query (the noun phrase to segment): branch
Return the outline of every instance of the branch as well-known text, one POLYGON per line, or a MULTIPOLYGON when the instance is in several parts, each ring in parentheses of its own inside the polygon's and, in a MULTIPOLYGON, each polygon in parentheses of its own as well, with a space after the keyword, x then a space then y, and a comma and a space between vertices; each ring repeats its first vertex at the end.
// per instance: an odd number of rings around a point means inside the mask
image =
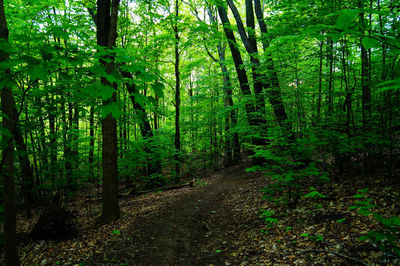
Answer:
POLYGON ((206 42, 205 40, 204 45, 205 49, 207 53, 212 60, 217 63, 220 61, 218 60, 212 55, 207 46, 206 42))
POLYGON ((192 13, 200 22, 204 22, 205 21, 201 21, 203 20, 199 17, 197 9, 190 3, 184 0, 182 0, 182 2, 189 6, 191 9, 192 13))

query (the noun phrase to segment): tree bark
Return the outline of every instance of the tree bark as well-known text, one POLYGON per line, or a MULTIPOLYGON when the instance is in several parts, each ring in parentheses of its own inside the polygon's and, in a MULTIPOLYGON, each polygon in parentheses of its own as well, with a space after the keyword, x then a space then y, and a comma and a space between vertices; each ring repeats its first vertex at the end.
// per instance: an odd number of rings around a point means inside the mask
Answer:
MULTIPOLYGON (((143 138, 146 142, 144 148, 144 150, 148 157, 148 167, 147 176, 152 176, 150 175, 161 173, 161 162, 156 154, 154 150, 154 144, 153 139, 154 135, 145 108, 141 104, 137 102, 134 95, 139 93, 134 83, 129 83, 129 81, 126 85, 129 95, 137 117, 139 118, 139 126, 141 134, 143 138)), ((125 71, 121 71, 122 76, 129 79, 133 80, 133 75, 130 73, 125 71)))
MULTIPOLYGON (((364 129, 366 130, 368 128, 368 124, 370 120, 371 112, 371 93, 370 78, 369 63, 368 52, 362 43, 362 38, 360 39, 361 45, 360 43, 361 49, 361 74, 362 96, 362 112, 364 129)), ((364 14, 362 11, 359 16, 360 16, 360 23, 362 30, 361 34, 364 35, 365 21, 364 14)), ((359 8, 363 8, 362 0, 359 3, 359 8)))
POLYGON ((180 138, 181 140, 180 127, 180 106, 181 102, 180 95, 180 59, 179 42, 180 40, 178 24, 179 10, 179 0, 175 0, 175 11, 176 21, 173 26, 175 42, 174 46, 175 60, 175 81, 176 79, 175 86, 175 138, 174 142, 175 148, 175 182, 179 181, 181 169, 181 143, 180 138))
POLYGON ((93 104, 90 108, 89 121, 89 128, 90 126, 89 133, 90 136, 89 147, 88 161, 89 165, 89 178, 90 180, 94 180, 94 176, 93 178, 94 173, 93 169, 94 167, 93 162, 94 164, 94 146, 95 142, 94 121, 94 108, 93 104))
MULTIPOLYGON (((117 135, 117 123, 115 118, 110 114, 102 119, 103 146, 102 153, 103 183, 103 206, 101 218, 103 222, 110 222, 119 218, 120 216, 120 211, 118 199, 118 168, 117 135)), ((109 48, 114 47, 117 35, 117 24, 119 0, 97 0, 97 44, 104 47, 109 48)), ((104 66, 108 74, 112 73, 114 66, 114 58, 111 56, 107 56, 108 61, 104 57, 100 59, 100 64, 104 66)), ((116 92, 114 92, 110 99, 103 101, 103 106, 117 102, 116 101, 116 92)), ((101 82, 106 86, 111 86, 116 91, 116 84, 110 84, 105 77, 101 77, 101 82)))
MULTIPOLYGON (((5 243, 4 247, 5 255, 5 261, 6 265, 19 265, 19 261, 17 249, 16 220, 16 203, 14 177, 14 141, 13 137, 16 126, 16 118, 14 115, 14 101, 11 87, 9 87, 9 82, 5 81, 10 78, 10 70, 6 69, 4 72, 0 73, 0 78, 1 84, 6 84, 1 90, 1 108, 3 115, 3 127, 8 130, 9 135, 3 136, 3 153, 0 168, 0 173, 3 177, 4 205, 5 210, 4 219, 4 237, 5 243)), ((6 18, 4 10, 4 5, 3 0, 0 0, 0 40, 8 44, 8 30, 6 18)), ((8 52, 0 48, 0 63, 10 60, 8 52)))
MULTIPOLYGON (((292 123, 288 119, 287 113, 284 106, 280 86, 276 69, 275 70, 273 59, 269 56, 266 62, 268 71, 270 76, 262 76, 266 81, 264 84, 264 89, 266 90, 269 100, 271 104, 279 126, 285 130, 289 141, 294 142, 296 138, 292 129, 292 123)), ((255 13, 259 24, 262 37, 261 38, 263 45, 264 53, 269 46, 269 42, 267 38, 267 27, 265 23, 260 2, 259 0, 254 0, 255 13)))
POLYGON ((255 110, 246 70, 239 50, 237 44, 234 34, 225 9, 222 5, 217 6, 217 7, 220 18, 223 25, 224 31, 228 41, 235 67, 238 77, 240 88, 245 98, 245 109, 248 119, 250 126, 256 126, 258 122, 254 119, 254 115, 255 110))
MULTIPOLYGON (((31 207, 34 200, 33 194, 34 182, 33 170, 31 167, 30 158, 29 160, 27 148, 23 138, 21 130, 18 123, 15 129, 15 136, 16 148, 19 152, 18 157, 20 163, 22 175, 22 182, 21 187, 23 195, 24 201, 24 208, 26 212, 27 217, 31 219, 31 207)), ((14 113, 16 113, 16 109, 14 109, 14 113)))
MULTIPOLYGON (((225 93, 224 101, 225 107, 231 109, 229 113, 225 116, 225 129, 224 127, 225 135, 225 166, 228 166, 236 164, 241 161, 241 155, 240 148, 239 137, 237 132, 232 132, 232 128, 235 128, 237 125, 237 111, 233 107, 232 88, 232 84, 226 63, 225 50, 225 45, 222 45, 220 41, 217 46, 219 60, 216 59, 208 50, 206 45, 206 51, 214 62, 219 63, 223 79, 224 95, 225 93)), ((217 19, 214 15, 210 7, 207 7, 207 10, 211 23, 216 25, 218 31, 217 19)))

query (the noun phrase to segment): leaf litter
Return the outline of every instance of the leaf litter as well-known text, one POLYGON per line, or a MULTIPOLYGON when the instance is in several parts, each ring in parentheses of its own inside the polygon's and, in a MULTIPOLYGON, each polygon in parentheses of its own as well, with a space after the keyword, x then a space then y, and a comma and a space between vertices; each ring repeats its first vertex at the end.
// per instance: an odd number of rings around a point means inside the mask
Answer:
MULTIPOLYGON (((371 216, 361 216, 356 211, 347 209, 357 200, 353 196, 358 189, 369 185, 362 181, 326 185, 319 191, 327 197, 320 200, 324 207, 319 209, 306 199, 302 199, 294 208, 290 209, 286 206, 279 206, 263 200, 261 191, 270 181, 265 179, 261 173, 245 173, 246 164, 222 170, 208 176, 199 176, 208 183, 202 186, 188 187, 157 193, 152 193, 120 200, 121 218, 113 223, 105 225, 96 225, 96 220, 101 212, 101 203, 94 201, 88 202, 84 197, 77 197, 69 203, 68 209, 77 212, 78 236, 74 238, 60 241, 33 241, 27 237, 39 216, 39 211, 29 220, 22 216, 18 216, 19 253, 22 265, 77 265, 117 264, 122 265, 165 265, 188 264, 215 265, 265 265, 280 264, 311 265, 315 264, 332 265, 354 264, 377 265, 382 264, 395 265, 399 262, 398 258, 388 256, 371 243, 358 241, 359 237, 380 226, 371 216), (260 217, 260 209, 273 210, 279 222, 269 227, 260 217)), ((379 207, 378 212, 386 216, 399 215, 400 192, 396 187, 380 182, 369 193, 379 207)))

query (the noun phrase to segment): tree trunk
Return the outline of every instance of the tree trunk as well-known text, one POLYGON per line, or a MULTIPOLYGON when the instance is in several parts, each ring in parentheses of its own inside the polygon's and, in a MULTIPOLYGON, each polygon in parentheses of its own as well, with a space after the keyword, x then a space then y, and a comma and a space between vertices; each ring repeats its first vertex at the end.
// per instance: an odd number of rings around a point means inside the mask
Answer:
MULTIPOLYGON (((206 46, 206 50, 209 55, 213 61, 217 62, 220 66, 223 79, 223 82, 225 97, 224 96, 225 107, 232 110, 226 115, 225 120, 225 166, 229 166, 238 163, 241 159, 239 137, 237 132, 232 132, 232 128, 235 128, 237 125, 237 111, 233 109, 232 88, 232 84, 229 73, 227 68, 225 54, 225 44, 224 46, 219 42, 217 46, 219 61, 212 56, 208 51, 206 46)), ((207 7, 207 10, 211 23, 216 25, 218 31, 217 19, 214 15, 210 7, 207 7)))
MULTIPOLYGON (((146 142, 144 148, 145 153, 148 157, 147 162, 148 160, 148 170, 147 172, 148 176, 155 174, 161 173, 161 162, 155 152, 155 147, 153 140, 154 135, 145 108, 139 103, 135 100, 135 95, 139 93, 134 83, 131 82, 126 84, 127 89, 133 106, 137 117, 139 118, 139 126, 141 134, 143 138, 146 142)), ((125 78, 133 79, 133 75, 130 73, 125 71, 121 71, 122 76, 125 78)))
MULTIPOLYGON (((370 78, 369 67, 368 52, 362 43, 362 37, 361 39, 361 45, 360 43, 361 49, 361 74, 362 96, 362 111, 364 130, 368 129, 368 124, 370 120, 371 112, 371 93, 370 78)), ((365 20, 363 11, 360 14, 360 23, 362 30, 361 34, 364 35, 365 20)), ((363 8, 362 1, 359 1, 359 8, 363 8)))
POLYGON ((248 79, 247 75, 240 52, 238 48, 234 34, 225 9, 223 6, 219 5, 217 8, 224 30, 226 36, 228 40, 228 42, 234 62, 236 71, 237 73, 241 91, 244 97, 245 105, 245 109, 248 119, 250 126, 256 126, 257 122, 254 118, 253 113, 254 115, 255 110, 252 97, 248 79))
MULTIPOLYGON (((110 222, 119 218, 120 216, 120 212, 118 198, 118 168, 117 135, 117 124, 116 120, 111 114, 107 114, 102 120, 103 145, 102 156, 103 180, 103 201, 102 218, 103 222, 110 222)), ((104 47, 110 48, 114 47, 117 35, 117 24, 119 0, 97 0, 97 44, 104 47)), ((104 66, 108 74, 112 73, 114 66, 114 59, 111 55, 100 59, 100 64, 104 66)), ((103 101, 103 106, 115 103, 116 101, 116 93, 114 92, 110 99, 103 101)), ((103 85, 112 87, 116 91, 116 84, 110 84, 105 77, 101 77, 101 81, 103 85)))
MULTIPOLYGON (((22 175, 22 182, 21 187, 23 195, 24 201, 24 208, 29 219, 31 216, 31 207, 34 200, 33 194, 34 182, 33 170, 31 167, 30 159, 29 158, 27 148, 22 135, 19 124, 16 125, 15 132, 15 136, 16 148, 18 151, 18 158, 20 162, 21 169, 22 175)), ((16 113, 16 109, 14 109, 14 113, 16 113)))
POLYGON ((73 110, 73 105, 70 101, 68 104, 68 122, 65 122, 66 130, 65 142, 64 147, 64 157, 65 159, 64 164, 66 176, 67 185, 66 186, 66 193, 67 193, 73 190, 73 157, 72 142, 73 138, 72 136, 73 132, 72 132, 73 110))
POLYGON ((320 48, 319 59, 319 76, 318 81, 319 79, 318 86, 318 98, 317 113, 317 117, 319 121, 321 117, 321 111, 322 93, 322 78, 323 60, 323 41, 321 41, 320 45, 319 43, 320 48))
POLYGON ((181 102, 180 95, 180 63, 179 44, 180 38, 179 33, 178 22, 177 22, 179 15, 179 0, 175 0, 175 11, 176 21, 173 26, 175 41, 174 49, 175 57, 175 81, 176 79, 175 88, 175 138, 174 142, 175 148, 175 182, 179 181, 181 169, 181 151, 180 116, 180 106, 181 102))
MULTIPOLYGON (((10 70, 6 69, 4 73, 0 73, 0 78, 1 84, 6 84, 1 91, 1 108, 3 116, 3 127, 9 131, 10 136, 3 136, 3 152, 0 167, 0 172, 3 177, 4 205, 4 237, 5 243, 4 248, 6 265, 19 265, 19 261, 17 249, 16 220, 16 203, 14 177, 14 141, 13 136, 16 126, 16 117, 14 117, 14 101, 11 88, 8 86, 9 82, 5 82, 5 79, 10 79, 10 70)), ((3 0, 0 0, 0 39, 6 43, 8 42, 8 32, 7 23, 4 11, 4 5, 3 0)), ((0 50, 0 63, 7 61, 9 59, 9 55, 5 50, 0 50)))
POLYGON ((49 137, 50 159, 50 174, 53 187, 54 189, 55 181, 55 174, 57 173, 56 169, 57 161, 57 141, 55 123, 55 114, 56 110, 53 105, 53 96, 50 95, 49 100, 48 116, 49 126, 49 137))
MULTIPOLYGON (((295 141, 295 137, 294 133, 292 129, 292 124, 289 120, 283 103, 281 91, 279 83, 277 71, 275 70, 274 63, 271 56, 269 56, 266 62, 269 76, 265 75, 262 77, 267 81, 264 84, 264 89, 265 89, 277 120, 278 124, 282 128, 286 131, 287 137, 291 142, 295 141)), ((262 37, 261 39, 263 44, 264 52, 269 46, 269 42, 266 38, 267 34, 267 27, 264 20, 261 6, 259 0, 254 0, 254 6, 255 12, 260 29, 262 37)))
POLYGON ((89 153, 88 157, 89 169, 89 178, 90 180, 94 180, 94 176, 93 178, 94 173, 93 169, 94 167, 93 162, 94 164, 94 146, 95 142, 94 127, 94 107, 93 104, 90 108, 89 121, 89 128, 90 126, 89 133, 90 137, 89 146, 89 153))

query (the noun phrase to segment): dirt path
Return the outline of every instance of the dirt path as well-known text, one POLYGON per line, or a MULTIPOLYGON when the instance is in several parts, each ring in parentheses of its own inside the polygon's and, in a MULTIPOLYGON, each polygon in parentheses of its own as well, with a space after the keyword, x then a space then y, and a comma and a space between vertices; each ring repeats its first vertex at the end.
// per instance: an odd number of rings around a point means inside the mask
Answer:
POLYGON ((170 200, 161 211, 150 213, 138 220, 126 232, 121 232, 122 238, 117 238, 106 243, 102 254, 93 258, 92 263, 112 263, 135 265, 207 265, 211 264, 222 265, 238 264, 240 256, 236 253, 241 244, 238 240, 238 232, 247 230, 261 222, 256 217, 257 205, 248 200, 252 196, 257 202, 255 195, 259 189, 255 175, 244 174, 243 167, 237 166, 219 172, 210 180, 208 185, 195 188, 170 200), (244 216, 242 212, 247 206, 252 209, 246 209, 244 216))

